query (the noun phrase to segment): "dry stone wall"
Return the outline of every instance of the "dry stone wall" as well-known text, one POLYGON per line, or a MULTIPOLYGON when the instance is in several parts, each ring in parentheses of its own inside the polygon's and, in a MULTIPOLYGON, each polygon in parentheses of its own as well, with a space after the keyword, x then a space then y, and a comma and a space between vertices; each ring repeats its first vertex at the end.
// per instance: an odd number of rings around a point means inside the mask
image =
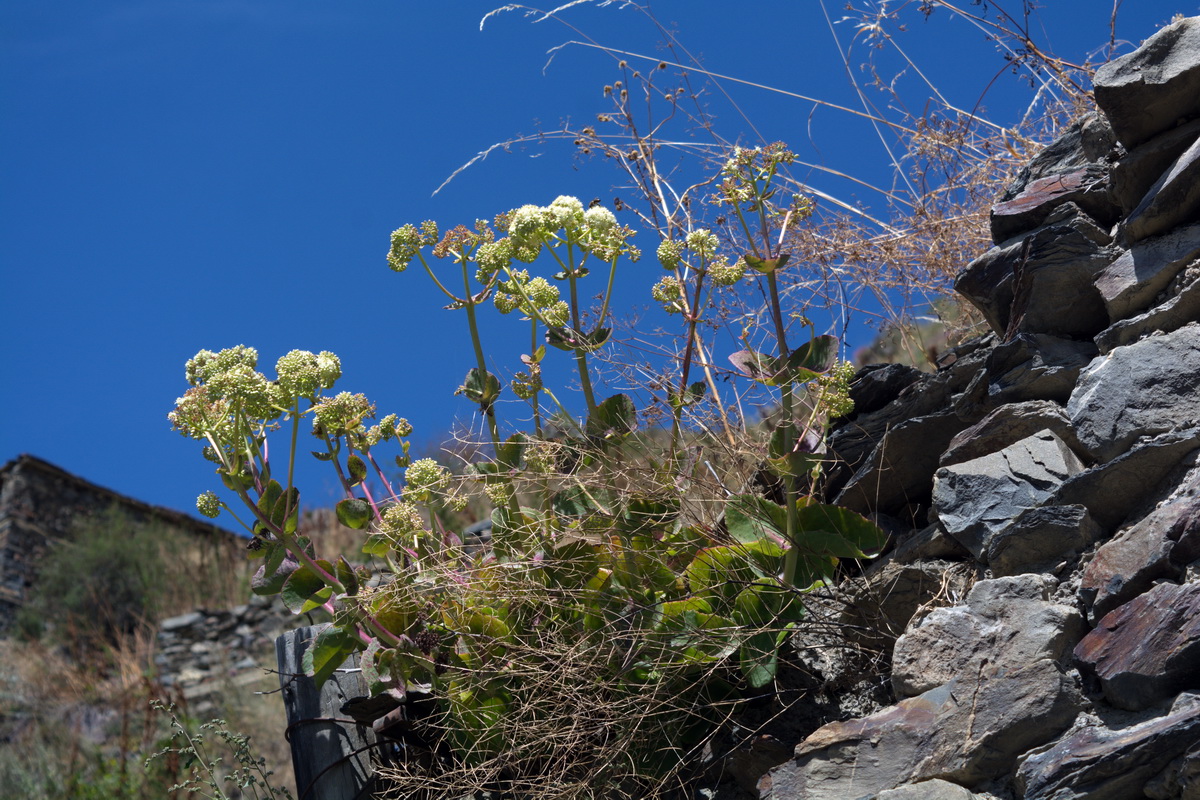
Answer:
POLYGON ((868 568, 866 584, 901 595, 934 570, 971 569, 978 578, 969 589, 930 611, 931 591, 876 614, 872 626, 891 631, 892 704, 868 715, 820 726, 757 783, 760 796, 774 800, 897 800, 901 798, 1100 800, 1200 798, 1200 16, 1177 21, 1095 75, 1096 113, 1082 119, 1028 165, 991 211, 994 247, 964 268, 955 288, 983 314, 992 332, 947 354, 932 376, 897 365, 867 367, 854 381, 855 413, 831 434, 830 447, 840 464, 829 472, 828 496, 875 518, 894 533, 895 547, 868 568))

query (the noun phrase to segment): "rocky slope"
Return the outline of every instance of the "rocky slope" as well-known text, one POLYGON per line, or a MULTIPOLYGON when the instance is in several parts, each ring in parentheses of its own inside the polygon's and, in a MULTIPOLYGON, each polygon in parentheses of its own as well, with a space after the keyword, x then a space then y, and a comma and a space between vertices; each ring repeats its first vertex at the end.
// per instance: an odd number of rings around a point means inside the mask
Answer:
POLYGON ((1071 800, 1200 798, 1200 17, 1179 20, 1095 75, 1095 96, 1100 112, 1081 121, 1031 163, 991 211, 995 247, 964 268, 955 288, 984 314, 992 333, 947 355, 933 376, 895 365, 866 368, 855 381, 856 415, 832 433, 831 448, 843 464, 830 475, 830 492, 840 503, 876 517, 896 533, 897 546, 870 567, 841 622, 874 632, 889 653, 895 703, 866 716, 821 726, 758 782, 760 796, 774 800, 866 800, 1004 798, 1071 800))

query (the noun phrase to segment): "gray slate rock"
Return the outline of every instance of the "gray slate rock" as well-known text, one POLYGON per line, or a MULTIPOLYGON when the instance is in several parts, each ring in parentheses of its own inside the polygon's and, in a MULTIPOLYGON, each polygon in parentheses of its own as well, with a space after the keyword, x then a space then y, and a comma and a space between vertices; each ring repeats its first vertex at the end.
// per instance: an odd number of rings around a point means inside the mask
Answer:
POLYGON ((1065 410, 1056 402, 1045 400, 1034 400, 1003 405, 992 411, 979 422, 957 434, 939 460, 940 466, 947 466, 994 453, 1042 430, 1049 430, 1054 433, 1078 454, 1084 452, 1078 441, 1065 410))
POLYGON ((993 664, 981 664, 976 671, 865 718, 825 725, 796 747, 795 758, 771 771, 758 785, 763 800, 849 800, 872 797, 882 791, 936 777, 970 787, 1011 772, 1019 755, 1052 739, 1070 725, 1079 708, 1071 679, 1047 658, 1006 670, 993 664))
POLYGON ((1152 333, 1167 333, 1178 329, 1200 318, 1200 260, 1194 260, 1183 269, 1160 295, 1165 299, 1147 311, 1134 317, 1118 321, 1094 338, 1100 354, 1106 354, 1117 347, 1130 344, 1152 333))
POLYGON ((1078 594, 1088 608, 1089 619, 1094 622, 1150 588, 1159 579, 1178 580, 1184 577, 1186 565, 1200 557, 1200 498, 1197 491, 1200 487, 1193 472, 1192 482, 1180 496, 1162 506, 1100 547, 1084 569, 1078 594))
POLYGON ((1148 39, 1134 52, 1105 64, 1097 72, 1093 80, 1095 101, 1110 122, 1118 140, 1129 150, 1181 122, 1200 117, 1200 17, 1183 19, 1159 31, 1148 39))
POLYGON ((1200 424, 1200 325, 1191 324, 1170 333, 1145 339, 1113 350, 1105 356, 1097 358, 1081 373, 1066 409, 1081 443, 1097 461, 1108 461, 1128 451, 1138 439, 1200 424))
POLYGON ((1044 225, 1018 239, 992 249, 970 263, 955 281, 955 289, 979 309, 993 330, 1003 336, 1022 332, 1047 333, 1068 338, 1091 337, 1109 324, 1102 300, 1094 285, 1097 274, 1111 262, 1110 236, 1073 203, 1067 203, 1053 210, 1044 225))
POLYGON ((908 420, 887 431, 870 456, 850 479, 836 498, 835 503, 862 514, 879 512, 905 519, 912 517, 916 509, 929 504, 933 476, 938 467, 938 457, 960 431, 974 421, 952 412, 944 412, 908 420))
POLYGON ((1159 500, 1159 490, 1164 481, 1200 446, 1200 427, 1161 434, 1139 443, 1113 460, 1096 466, 1069 479, 1046 501, 1047 505, 1085 505, 1095 522, 1107 533, 1115 530, 1128 520, 1135 520, 1147 513, 1146 503, 1159 500))
POLYGON ((923 374, 913 367, 900 364, 874 364, 862 368, 854 376, 850 383, 849 392, 854 408, 851 418, 877 411, 895 400, 901 392, 922 378, 923 374))
POLYGON ((1200 136, 1186 149, 1152 187, 1121 227, 1124 240, 1131 243, 1166 232, 1180 224, 1194 221, 1200 217, 1200 136))
POLYGON ((1040 333, 1022 333, 992 349, 987 361, 987 402, 989 406, 1031 400, 1051 400, 1065 404, 1074 388, 1080 371, 1089 364, 1098 353, 1097 347, 1090 341, 1076 341, 1040 333))
POLYGON ((1024 800, 1127 800, 1146 796, 1143 790, 1170 764, 1200 741, 1200 706, 1184 703, 1170 714, 1126 727, 1111 729, 1097 722, 1073 731, 1048 747, 1037 750, 1024 758, 1017 771, 1015 782, 1024 800))
POLYGON ((999 452, 936 470, 933 491, 933 506, 944 529, 981 560, 985 558, 992 537, 1011 523, 1023 510, 1040 505, 1067 479, 1085 469, 1081 461, 1059 437, 1047 430, 1021 440, 999 452))
POLYGON ((1106 615, 1098 624, 1075 648, 1074 654, 1081 670, 1096 677, 1108 702, 1118 708, 1135 711, 1151 707, 1184 690, 1200 688, 1200 584, 1180 585, 1161 583, 1106 615))
POLYGON ((1082 634, 1082 617, 1073 607, 1052 603, 1049 598, 1055 582, 1041 575, 1025 574, 1018 576, 980 581, 968 593, 965 605, 936 609, 914 624, 896 643, 893 653, 892 684, 899 697, 913 697, 957 678, 970 677, 985 663, 1009 670, 1040 659, 1048 659, 1062 665, 1082 634))
POLYGON ((961 786, 939 779, 934 779, 883 791, 877 794, 873 800, 973 800, 979 796, 961 786))
MULTIPOLYGON (((890 431, 914 419, 945 411, 955 396, 963 392, 985 364, 993 338, 984 337, 949 350, 943 360, 946 365, 935 374, 919 376, 898 393, 892 401, 874 410, 856 413, 835 423, 828 438, 828 447, 831 458, 827 471, 825 491, 830 498, 836 496, 874 454, 871 470, 886 462, 886 451, 879 451, 878 447, 890 431)), ((917 494, 928 496, 927 484, 917 494)))
POLYGON ((1083 551, 1103 536, 1103 530, 1092 518, 1087 508, 1082 505, 1048 505, 1026 510, 1021 513, 1011 525, 996 532, 988 544, 987 561, 995 577, 1034 572, 1058 572, 1059 564, 1076 562, 1083 551))
POLYGON ((1096 287, 1112 321, 1130 318, 1150 307, 1160 293, 1168 288, 1177 275, 1200 256, 1200 224, 1178 228, 1167 234, 1141 241, 1122 253, 1099 273, 1096 279, 1096 287))
POLYGON ((993 241, 1003 242, 1042 225, 1053 210, 1068 202, 1074 203, 1082 208, 1089 216, 1107 226, 1111 226, 1118 218, 1119 211, 1109 192, 1107 167, 1101 164, 1090 163, 1078 168, 1030 181, 1016 196, 996 204, 991 210, 990 222, 993 241))
POLYGON ((1111 191, 1114 198, 1127 214, 1136 208, 1150 189, 1200 135, 1200 120, 1196 120, 1161 134, 1123 156, 1113 165, 1110 176, 1111 191))

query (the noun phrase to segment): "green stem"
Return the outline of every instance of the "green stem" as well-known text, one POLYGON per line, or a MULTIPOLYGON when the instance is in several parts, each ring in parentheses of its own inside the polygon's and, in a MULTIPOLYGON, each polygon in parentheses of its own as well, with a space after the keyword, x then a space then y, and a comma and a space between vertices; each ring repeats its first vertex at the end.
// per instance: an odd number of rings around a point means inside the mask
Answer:
MULTIPOLYGON (((478 302, 471 296, 467 260, 464 256, 461 261, 466 298, 465 305, 473 348, 482 381, 488 373, 480 336, 475 308, 478 302)), ((494 454, 498 457, 500 444, 498 427, 493 404, 488 404, 483 410, 488 426, 494 454)))

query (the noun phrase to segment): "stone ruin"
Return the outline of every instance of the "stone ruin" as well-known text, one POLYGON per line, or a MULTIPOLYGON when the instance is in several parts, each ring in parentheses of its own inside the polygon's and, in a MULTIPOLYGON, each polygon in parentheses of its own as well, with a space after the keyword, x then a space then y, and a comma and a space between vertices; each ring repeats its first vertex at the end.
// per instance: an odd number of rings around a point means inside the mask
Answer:
MULTIPOLYGON (((190 559, 202 568, 206 560, 217 559, 239 569, 245 570, 245 540, 229 531, 169 509, 150 505, 92 483, 35 456, 22 454, 0 468, 0 637, 7 634, 39 577, 41 562, 49 549, 70 540, 78 522, 104 514, 115 508, 133 524, 151 522, 188 534, 195 546, 179 557, 190 559)), ((213 708, 212 699, 234 686, 245 686, 264 677, 263 665, 273 663, 274 637, 301 622, 279 603, 254 596, 247 604, 220 610, 200 609, 159 622, 154 662, 159 682, 189 704, 190 712, 203 715, 213 708)))
POLYGON ((831 434, 830 499, 878 519, 896 544, 853 582, 838 621, 848 630, 875 631, 890 667, 891 696, 867 713, 822 725, 760 772, 758 795, 771 800, 967 800, 974 798, 1089 800, 1200 798, 1200 16, 1177 21, 1095 75, 1097 112, 1079 121, 1027 165, 991 210, 992 248, 963 269, 955 288, 983 314, 991 333, 945 354, 933 375, 897 365, 867 367, 852 384, 857 411, 831 434))
POLYGON ((133 523, 154 522, 189 535, 197 546, 186 556, 199 561, 205 559, 241 559, 242 543, 235 534, 177 511, 145 503, 90 482, 40 458, 27 454, 22 454, 0 467, 0 635, 8 629, 38 578, 42 560, 49 549, 71 539, 79 522, 116 509, 133 523))

